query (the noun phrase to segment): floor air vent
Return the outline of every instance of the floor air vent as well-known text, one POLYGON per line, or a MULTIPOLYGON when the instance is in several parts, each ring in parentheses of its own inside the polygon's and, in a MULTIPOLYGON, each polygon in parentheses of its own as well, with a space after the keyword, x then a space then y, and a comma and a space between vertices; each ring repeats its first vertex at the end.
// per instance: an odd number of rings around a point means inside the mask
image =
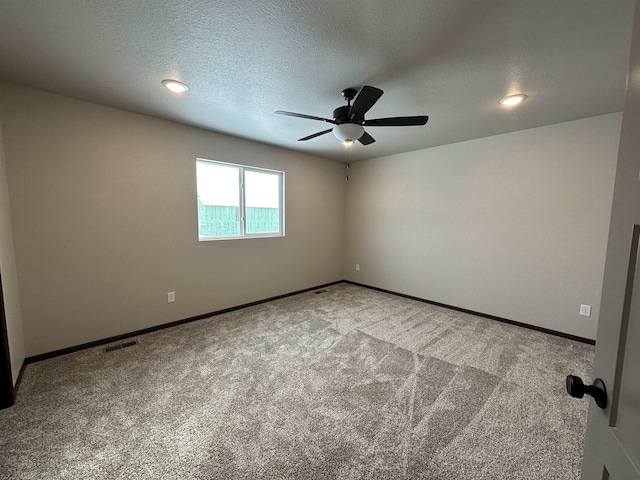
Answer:
POLYGON ((133 346, 138 344, 138 340, 133 340, 135 341, 131 341, 116 345, 111 346, 105 348, 105 353, 107 353, 125 348, 133 346))

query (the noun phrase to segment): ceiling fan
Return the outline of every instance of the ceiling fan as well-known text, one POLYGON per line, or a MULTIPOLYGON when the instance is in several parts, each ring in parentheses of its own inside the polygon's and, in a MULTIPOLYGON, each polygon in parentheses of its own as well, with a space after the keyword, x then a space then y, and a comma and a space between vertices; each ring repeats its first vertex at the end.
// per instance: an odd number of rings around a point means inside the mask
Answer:
POLYGON ((333 119, 319 117, 279 110, 275 112, 277 114, 322 121, 336 125, 331 128, 299 139, 298 141, 306 141, 333 131, 335 136, 346 145, 352 145, 356 140, 365 146, 375 142, 375 139, 364 130, 364 126, 407 126, 426 125, 429 116, 416 116, 394 117, 365 120, 365 115, 379 99, 384 91, 375 87, 363 86, 356 98, 357 89, 349 88, 342 91, 342 95, 347 100, 347 105, 336 108, 333 112, 333 119), (355 98, 352 106, 350 102, 355 98))

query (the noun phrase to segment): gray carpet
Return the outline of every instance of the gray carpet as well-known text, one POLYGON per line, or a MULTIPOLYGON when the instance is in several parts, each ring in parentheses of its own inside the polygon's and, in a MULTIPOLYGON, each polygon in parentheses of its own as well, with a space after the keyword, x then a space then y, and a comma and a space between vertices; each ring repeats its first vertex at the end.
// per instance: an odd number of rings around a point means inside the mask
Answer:
POLYGON ((564 378, 569 372, 590 378, 594 347, 352 285, 338 284, 319 294, 310 292, 138 337, 139 345, 105 354, 103 346, 27 365, 15 407, 0 412, 0 478, 7 479, 579 479, 588 402, 572 399, 564 391, 564 378))

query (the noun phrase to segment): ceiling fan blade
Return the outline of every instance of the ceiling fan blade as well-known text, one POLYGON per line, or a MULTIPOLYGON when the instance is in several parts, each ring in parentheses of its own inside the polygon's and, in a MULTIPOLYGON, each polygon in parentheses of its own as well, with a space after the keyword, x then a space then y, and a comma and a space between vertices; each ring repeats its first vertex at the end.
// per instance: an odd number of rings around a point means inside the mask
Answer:
POLYGON ((368 145, 375 142, 375 139, 370 135, 366 132, 364 132, 364 133, 358 140, 361 144, 366 145, 368 145))
POLYGON ((360 91, 349 111, 348 117, 351 121, 358 122, 362 121, 365 115, 379 99, 384 92, 382 90, 375 87, 368 86, 364 86, 360 91))
POLYGON ((279 111, 275 111, 276 114, 289 116, 308 119, 322 121, 327 122, 332 124, 336 124, 337 123, 333 120, 315 116, 313 116, 285 111, 277 110, 279 111))
POLYGON ((367 120, 363 121, 365 126, 405 126, 424 125, 427 123, 429 116, 411 116, 409 117, 395 117, 367 120))
POLYGON ((298 141, 304 141, 312 139, 319 136, 323 135, 332 131, 332 129, 328 129, 328 130, 323 131, 310 135, 309 136, 298 139, 298 141))

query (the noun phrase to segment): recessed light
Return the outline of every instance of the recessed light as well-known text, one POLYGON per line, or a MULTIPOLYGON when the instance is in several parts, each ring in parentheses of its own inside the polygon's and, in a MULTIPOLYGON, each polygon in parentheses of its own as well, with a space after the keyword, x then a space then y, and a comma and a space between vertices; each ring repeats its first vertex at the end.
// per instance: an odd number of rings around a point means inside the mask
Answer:
POLYGON ((162 81, 162 83, 166 88, 175 93, 183 93, 190 89, 189 88, 186 84, 185 84, 178 81, 169 79, 166 79, 162 81))
POLYGON ((527 98, 527 95, 523 94, 519 94, 515 95, 511 95, 503 98, 498 102, 503 105, 510 106, 515 105, 521 102, 527 98))

